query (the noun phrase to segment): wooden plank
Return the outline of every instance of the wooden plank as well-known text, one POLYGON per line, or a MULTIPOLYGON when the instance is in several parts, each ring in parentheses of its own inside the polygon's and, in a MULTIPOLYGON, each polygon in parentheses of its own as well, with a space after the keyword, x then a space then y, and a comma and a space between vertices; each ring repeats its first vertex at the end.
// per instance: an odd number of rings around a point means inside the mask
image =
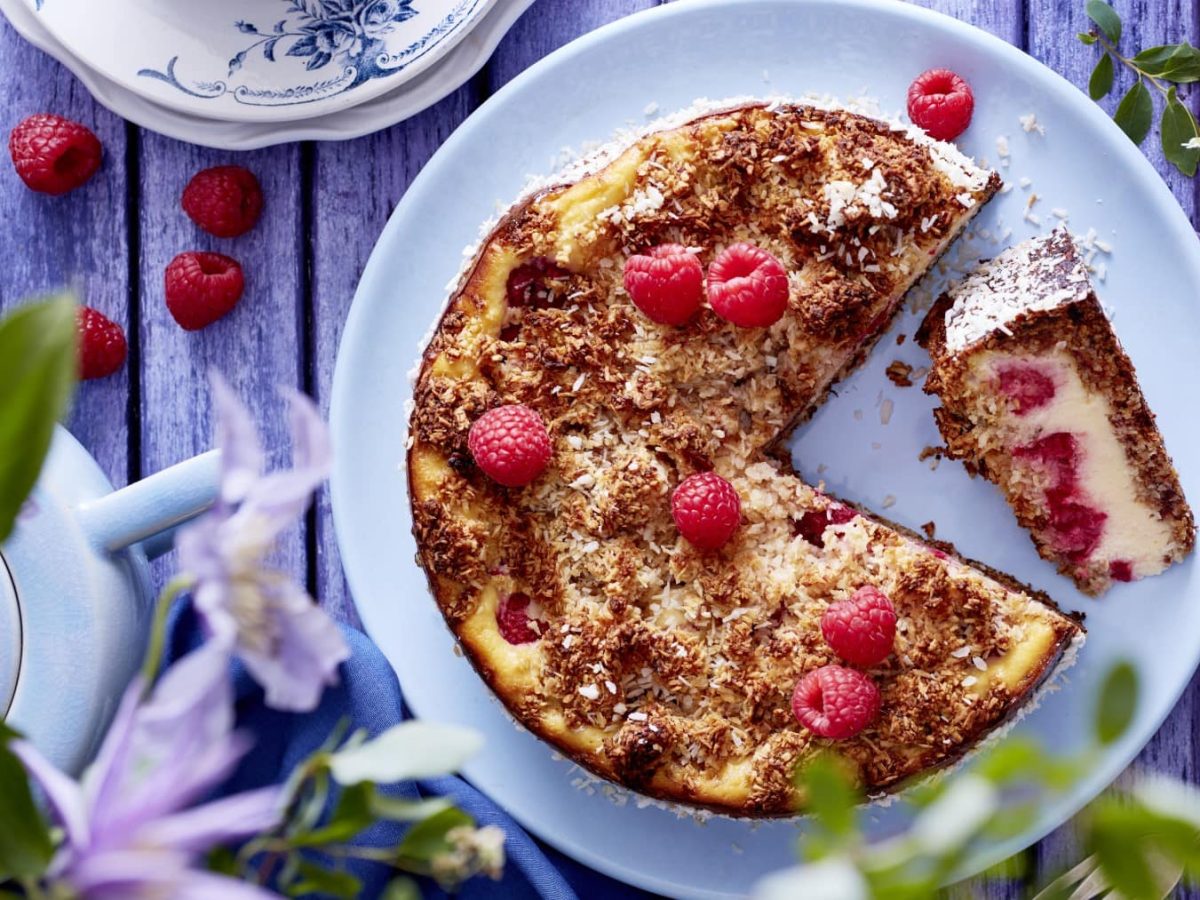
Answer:
MULTIPOLYGON (((139 268, 142 399, 141 404, 141 466, 147 474, 209 448, 213 441, 207 373, 214 369, 222 372, 261 423, 264 444, 275 466, 287 460, 290 449, 279 385, 302 386, 304 343, 302 325, 304 275, 300 149, 297 145, 239 154, 194 147, 146 131, 142 137, 139 156, 142 191, 140 206, 141 259, 139 268), (164 268, 177 253, 190 250, 217 250, 240 260, 246 276, 246 292, 238 306, 225 318, 198 332, 186 332, 177 325, 164 304, 164 268), (262 219, 251 233, 235 239, 216 239, 200 231, 180 209, 180 194, 191 175, 205 167, 232 162, 246 166, 258 176, 266 198, 262 219)), ((276 562, 298 578, 307 576, 303 526, 283 540, 276 562)), ((170 571, 170 560, 157 566, 160 577, 170 571)))
MULTIPOLYGON (((1029 0, 1027 15, 1029 52, 1083 89, 1100 53, 1093 48, 1083 47, 1074 35, 1089 28, 1083 3, 1066 0, 1029 0)), ((1121 48, 1130 55, 1142 47, 1183 40, 1197 20, 1196 0, 1115 0, 1114 5, 1125 21, 1121 48)), ((1198 722, 1197 686, 1194 682, 1165 724, 1134 765, 1183 777, 1196 770, 1198 746, 1194 738, 1198 722)), ((1038 847, 1039 867, 1043 881, 1082 858, 1082 851, 1070 823, 1043 841, 1038 847)), ((1144 144, 1147 155, 1164 178, 1194 223, 1197 211, 1195 185, 1164 162, 1155 132, 1144 144)), ((1118 76, 1117 91, 1101 103, 1111 113, 1131 79, 1124 73, 1118 76)))
MULTIPOLYGON (((366 261, 392 210, 429 157, 478 104, 478 93, 470 82, 432 108, 383 132, 352 142, 315 144, 311 198, 312 218, 310 236, 313 256, 311 278, 312 390, 326 414, 338 344, 349 307, 366 261)), ((325 607, 343 619, 358 623, 341 566, 333 528, 328 489, 319 496, 313 544, 317 595, 325 607)))
POLYGON ((974 25, 1018 47, 1023 47, 1025 22, 1023 0, 908 0, 916 5, 929 8, 974 25))
MULTIPOLYGON (((127 209, 126 128, 124 121, 100 107, 67 69, 26 42, 0 17, 0 134, 6 149, 8 133, 22 118, 38 112, 52 112, 83 122, 97 132, 106 153, 102 168, 85 187, 62 197, 50 197, 29 191, 16 175, 4 150, 0 168, 0 209, 4 209, 4 261, 0 269, 0 307, 9 308, 32 296, 70 286, 76 289, 82 302, 92 305, 129 330, 130 273, 127 248, 128 213, 127 209)), ((130 478, 128 404, 136 367, 132 365, 108 378, 82 384, 67 426, 96 457, 102 468, 119 487, 130 478)), ((131 351, 136 354, 136 335, 130 333, 131 351)))
POLYGON ((493 93, 538 60, 579 36, 632 13, 658 5, 654 0, 538 0, 518 21, 501 42, 485 71, 488 94, 493 93))

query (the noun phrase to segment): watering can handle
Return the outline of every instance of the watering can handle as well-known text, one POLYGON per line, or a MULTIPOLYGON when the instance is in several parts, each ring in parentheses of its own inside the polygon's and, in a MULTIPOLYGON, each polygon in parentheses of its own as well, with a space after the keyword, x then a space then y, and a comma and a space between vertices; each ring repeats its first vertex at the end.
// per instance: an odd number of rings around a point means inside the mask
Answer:
POLYGON ((174 529, 212 507, 218 492, 220 455, 217 449, 184 461, 105 496, 82 504, 75 511, 81 527, 95 546, 108 552, 115 552, 141 542, 151 559, 172 549, 174 529))

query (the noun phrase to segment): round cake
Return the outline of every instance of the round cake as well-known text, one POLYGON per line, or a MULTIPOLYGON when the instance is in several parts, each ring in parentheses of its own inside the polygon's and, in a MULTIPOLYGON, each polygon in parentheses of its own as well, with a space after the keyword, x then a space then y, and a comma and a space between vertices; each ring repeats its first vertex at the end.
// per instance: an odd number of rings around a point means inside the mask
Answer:
POLYGON ((875 794, 958 758, 1012 716, 1082 637, 1081 626, 1031 590, 808 486, 777 451, 782 440, 868 352, 914 284, 1000 186, 999 177, 911 128, 832 106, 774 101, 739 103, 684 115, 610 147, 514 204, 487 235, 454 290, 420 363, 407 452, 415 536, 434 597, 471 663, 518 721, 590 771, 647 795, 739 815, 785 815, 804 807, 794 770, 819 749, 832 746, 857 766, 864 789, 875 794), (623 281, 629 259, 665 245, 687 250, 715 282, 713 262, 749 247, 783 267, 787 305, 771 325, 737 324, 706 301, 681 324, 661 324, 632 301, 623 281), (488 411, 523 407, 545 430, 520 440, 548 440, 545 468, 521 486, 501 485, 472 454, 471 428, 488 411), (878 711, 852 736, 837 740, 805 725, 793 707, 804 677, 836 666, 875 687, 878 711), (859 597, 867 588, 895 610, 894 641, 885 660, 855 668, 834 652, 820 624, 830 606, 859 597), (672 495, 689 476, 712 472, 737 493, 733 537, 711 550, 685 538, 672 514, 672 495))

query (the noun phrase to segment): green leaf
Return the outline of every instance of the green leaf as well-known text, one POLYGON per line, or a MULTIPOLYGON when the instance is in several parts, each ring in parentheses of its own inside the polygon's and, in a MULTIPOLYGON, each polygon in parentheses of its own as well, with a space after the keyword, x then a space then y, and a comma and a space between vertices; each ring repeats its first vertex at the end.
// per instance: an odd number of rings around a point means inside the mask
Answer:
POLYGON ((385 888, 379 900, 421 900, 422 896, 419 886, 412 878, 401 876, 392 880, 385 888))
POLYGON ((214 872, 233 877, 238 877, 238 863, 236 854, 229 847, 217 847, 208 853, 205 860, 206 868, 214 872))
POLYGON ((1114 121, 1134 143, 1140 145, 1145 138, 1150 128, 1153 112, 1153 105, 1149 91, 1141 80, 1133 85, 1120 102, 1114 115, 1114 121))
POLYGON ((1114 80, 1114 68, 1111 56, 1105 52, 1097 63, 1090 76, 1088 87, 1089 96, 1094 100, 1098 100, 1104 97, 1111 91, 1114 80))
POLYGON ((1103 745, 1111 744, 1124 733, 1134 716, 1138 695, 1138 681, 1136 672, 1130 663, 1122 661, 1116 664, 1109 670, 1102 685, 1095 723, 1095 731, 1098 741, 1103 745))
POLYGON ((855 810, 861 799, 852 767, 842 758, 832 753, 823 753, 814 757, 797 772, 797 781, 805 796, 808 809, 827 832, 834 837, 843 838, 853 834, 855 826, 855 810))
POLYGON ((1103 31, 1106 36, 1114 45, 1120 40, 1122 27, 1120 17, 1110 5, 1102 0, 1088 0, 1086 7, 1086 12, 1089 18, 1103 31))
POLYGON ((1089 46, 1095 44, 1097 40, 1097 36, 1089 32, 1081 32, 1076 35, 1082 44, 1089 45, 1089 46))
POLYGON ((1200 80, 1200 50, 1186 42, 1179 44, 1153 47, 1143 51, 1133 58, 1132 62, 1140 70, 1148 75, 1179 84, 1191 83, 1200 80))
POLYGON ((1200 163, 1200 147, 1189 147, 1185 146, 1192 140, 1200 136, 1197 124, 1190 111, 1176 96, 1176 88, 1169 89, 1167 102, 1162 114, 1160 125, 1160 133, 1164 157, 1182 173, 1189 177, 1194 176, 1200 163))
POLYGON ((22 762, 9 750, 9 742, 20 736, 0 721, 0 799, 0 875, 0 883, 9 877, 20 878, 35 878, 45 872, 53 853, 53 844, 48 826, 33 799, 28 776, 22 762))
POLYGON ((66 410, 76 376, 76 343, 77 337, 75 303, 66 295, 47 301, 28 305, 16 310, 0 322, 0 493, 0 542, 8 538, 23 502, 35 485, 53 436, 55 424, 66 410))
POLYGON ((314 894, 352 900, 360 895, 363 885, 358 878, 347 872, 328 869, 308 860, 302 860, 299 865, 300 880, 288 887, 288 896, 299 897, 314 894))
POLYGON ((371 810, 376 818, 404 822, 415 822, 439 813, 453 805, 451 799, 440 797, 423 800, 408 800, 393 798, 376 792, 371 801, 371 810))
POLYGON ((483 738, 474 730, 443 724, 420 721, 409 721, 393 727, 361 745, 342 750, 331 756, 329 765, 334 778, 343 785, 367 781, 386 784, 417 778, 427 778, 456 771, 483 746, 483 738))
POLYGON ((439 854, 447 851, 450 846, 446 838, 447 833, 457 827, 474 825, 471 817, 457 808, 451 807, 412 826, 397 847, 397 852, 399 856, 417 860, 428 861, 439 854))
POLYGON ((1088 837, 1089 848, 1096 854, 1101 869, 1115 889, 1128 897, 1137 898, 1157 896, 1155 879, 1145 855, 1145 848, 1142 839, 1145 835, 1136 819, 1127 815, 1127 810, 1113 801, 1099 808, 1094 815, 1088 837))
POLYGON ((360 782, 344 788, 339 796, 338 801, 326 824, 319 828, 295 835, 290 841, 294 847, 314 847, 347 842, 375 822, 375 816, 371 808, 376 786, 370 782, 360 782))

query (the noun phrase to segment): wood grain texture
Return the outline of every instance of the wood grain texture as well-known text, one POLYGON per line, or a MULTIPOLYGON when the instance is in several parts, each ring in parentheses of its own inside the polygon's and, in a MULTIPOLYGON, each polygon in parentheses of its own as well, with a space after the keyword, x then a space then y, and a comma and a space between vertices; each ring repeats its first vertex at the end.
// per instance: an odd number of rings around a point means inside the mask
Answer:
MULTIPOLYGON (((126 165, 127 125, 97 104, 68 70, 21 39, 4 18, 0 16, 0 134, 6 149, 8 134, 21 119, 38 112, 55 112, 88 124, 103 143, 106 155, 101 168, 85 187, 59 198, 29 192, 6 159, 0 167, 0 208, 3 212, 2 263, 0 267, 0 307, 9 308, 31 297, 67 287, 75 288, 81 302, 91 305, 129 329, 130 261, 126 248, 129 223, 127 170, 126 165)), ((124 485, 130 476, 128 405, 135 370, 128 367, 114 376, 81 385, 67 426, 87 446, 116 485, 124 485)))
MULTIPOLYGON (((274 466, 288 460, 291 448, 279 386, 302 387, 306 361, 302 204, 301 151, 294 145, 236 155, 187 145, 152 133, 143 134, 138 152, 140 261, 138 286, 141 348, 140 460, 143 473, 155 471, 213 446, 208 372, 221 371, 257 418, 274 466), (164 268, 177 253, 191 250, 216 250, 240 260, 245 273, 247 290, 231 314, 199 332, 186 332, 174 321, 164 303, 164 268), (180 209, 180 195, 191 175, 203 168, 235 161, 256 173, 266 197, 262 219, 250 233, 235 239, 214 239, 197 228, 180 209)), ((308 574, 303 528, 283 540, 277 559, 283 569, 303 578, 308 574)), ((160 574, 171 570, 169 558, 157 564, 160 574)))
MULTIPOLYGON (((311 278, 312 390, 326 414, 337 349, 345 319, 360 276, 378 236, 398 201, 432 154, 478 104, 478 90, 470 82, 433 107, 407 121, 375 135, 356 141, 315 145, 311 184, 311 278)), ((315 555, 316 595, 330 611, 350 622, 358 622, 342 569, 333 530, 328 488, 319 495, 312 548, 315 555)), ((397 352, 414 352, 418 335, 413 336, 413 347, 397 348, 397 352)), ((387 398, 380 398, 381 409, 388 409, 387 398)), ((403 414, 396 406, 393 414, 403 414)))
MULTIPOLYGON (((1091 24, 1084 12, 1084 3, 1059 0, 1029 0, 1027 8, 1028 52, 1084 90, 1089 75, 1099 56, 1099 50, 1083 46, 1075 37, 1076 33, 1088 30, 1091 24)), ((1196 34, 1197 4, 1194 0, 1115 0, 1113 5, 1124 21, 1121 47, 1129 56, 1142 47, 1179 41, 1196 34)), ((1200 746, 1195 739, 1200 711, 1195 680, 1169 718, 1139 757, 1135 765, 1181 777, 1194 777, 1200 746)), ((1082 850, 1076 828, 1067 823, 1038 846, 1039 870, 1049 876, 1081 859, 1082 850)), ((1143 145, 1148 157, 1164 178, 1194 224, 1197 220, 1195 185, 1164 161, 1155 130, 1143 145)), ((1110 114, 1133 79, 1126 72, 1119 73, 1115 90, 1101 103, 1110 114)), ((1115 252, 1112 265, 1120 265, 1120 234, 1114 237, 1115 252)))

